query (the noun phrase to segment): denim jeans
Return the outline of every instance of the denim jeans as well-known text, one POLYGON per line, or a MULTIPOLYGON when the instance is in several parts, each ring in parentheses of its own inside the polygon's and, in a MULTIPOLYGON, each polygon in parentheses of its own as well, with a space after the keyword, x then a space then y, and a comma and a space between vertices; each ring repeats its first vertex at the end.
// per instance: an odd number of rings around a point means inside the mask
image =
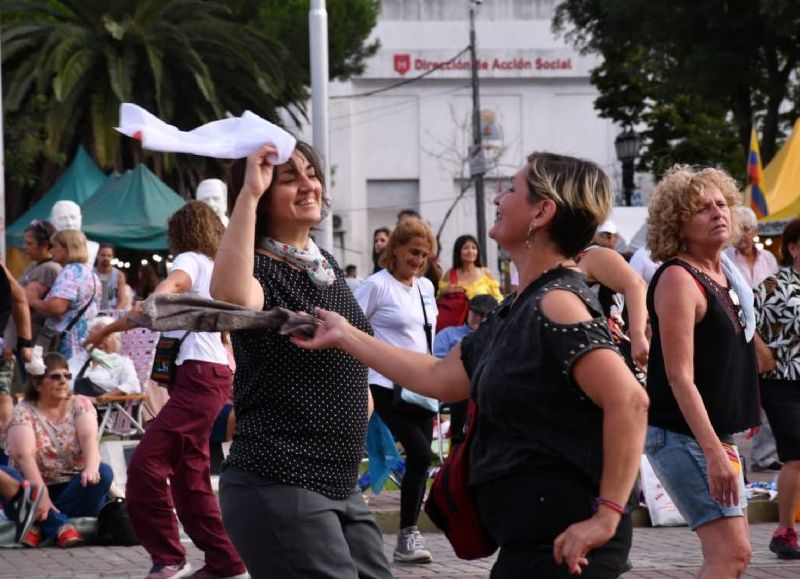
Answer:
MULTIPOLYGON (((92 517, 97 516, 105 501, 107 493, 113 480, 113 471, 107 464, 101 463, 99 467, 100 480, 96 485, 88 484, 85 488, 81 484, 81 475, 77 474, 65 483, 48 485, 48 493, 53 504, 58 511, 51 508, 46 519, 37 523, 46 537, 52 540, 56 539, 58 532, 62 525, 70 523, 69 519, 73 517, 92 517)), ((20 482, 25 478, 21 472, 10 467, 0 467, 5 472, 20 482)), ((10 500, 0 497, 4 509, 11 511, 10 500)))
POLYGON ((654 426, 648 426, 645 451, 654 471, 675 505, 692 530, 710 522, 726 517, 743 516, 747 503, 743 474, 740 467, 738 480, 739 504, 731 506, 725 506, 717 502, 711 495, 705 456, 698 443, 693 437, 654 426))

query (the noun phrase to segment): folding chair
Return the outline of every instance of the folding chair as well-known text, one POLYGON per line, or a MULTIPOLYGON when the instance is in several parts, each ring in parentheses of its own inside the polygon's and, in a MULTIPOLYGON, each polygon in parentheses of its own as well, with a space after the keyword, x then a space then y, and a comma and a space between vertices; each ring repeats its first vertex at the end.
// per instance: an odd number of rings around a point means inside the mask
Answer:
POLYGON ((100 438, 105 434, 112 434, 122 437, 144 434, 143 413, 144 404, 148 397, 144 394, 110 394, 102 396, 98 402, 98 411, 102 416, 99 431, 100 438))
MULTIPOLYGON (((135 328, 121 334, 121 354, 129 356, 133 360, 142 392, 146 392, 154 359, 156 346, 161 333, 144 328, 135 328)), ((150 398, 145 396, 140 403, 143 409, 154 419, 156 412, 150 404, 150 398)))
MULTIPOLYGON (((155 353, 155 348, 161 333, 144 328, 136 328, 120 333, 120 339, 121 345, 120 354, 130 357, 134 363, 142 394, 117 395, 106 397, 97 407, 102 416, 100 431, 101 436, 105 433, 116 434, 120 436, 128 436, 144 433, 144 416, 146 411, 153 419, 156 414, 149 405, 150 399, 146 392, 155 353)), ((125 316, 127 312, 120 310, 110 310, 104 313, 116 319, 125 316)))

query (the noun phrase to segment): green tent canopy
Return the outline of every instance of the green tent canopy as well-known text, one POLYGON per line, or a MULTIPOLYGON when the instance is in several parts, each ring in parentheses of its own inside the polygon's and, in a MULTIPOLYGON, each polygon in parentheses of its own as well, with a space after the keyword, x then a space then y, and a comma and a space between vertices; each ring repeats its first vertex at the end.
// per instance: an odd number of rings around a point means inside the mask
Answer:
POLYGON ((48 220, 53 206, 57 201, 68 200, 73 201, 82 206, 106 180, 106 176, 82 146, 79 146, 77 153, 68 167, 45 195, 33 206, 29 209, 6 230, 7 245, 22 248, 24 241, 24 229, 35 219, 48 220))
POLYGON ((135 169, 127 171, 108 187, 104 187, 83 206, 83 231, 90 239, 103 243, 110 243, 116 247, 140 250, 164 250, 168 248, 166 234, 166 223, 168 218, 186 202, 181 197, 165 184, 143 164, 139 164, 135 169))

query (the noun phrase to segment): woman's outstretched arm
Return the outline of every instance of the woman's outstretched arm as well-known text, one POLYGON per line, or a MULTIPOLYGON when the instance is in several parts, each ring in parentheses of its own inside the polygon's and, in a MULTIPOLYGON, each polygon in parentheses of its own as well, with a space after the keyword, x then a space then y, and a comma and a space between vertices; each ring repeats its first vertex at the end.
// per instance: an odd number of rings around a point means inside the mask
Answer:
POLYGON ((353 327, 341 315, 317 308, 316 313, 320 321, 314 337, 310 338, 297 334, 291 338, 293 344, 306 349, 316 349, 337 348, 346 352, 403 387, 423 395, 436 398, 443 401, 463 401, 468 395, 469 379, 461 361, 461 345, 456 346, 447 357, 441 360, 429 355, 410 351, 394 346, 373 337, 353 327))

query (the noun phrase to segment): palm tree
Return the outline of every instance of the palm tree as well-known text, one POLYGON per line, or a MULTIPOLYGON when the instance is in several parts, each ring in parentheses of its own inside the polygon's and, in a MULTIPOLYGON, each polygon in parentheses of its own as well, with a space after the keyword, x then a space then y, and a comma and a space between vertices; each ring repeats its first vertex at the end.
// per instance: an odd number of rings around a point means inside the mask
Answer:
MULTIPOLYGON (((275 120, 277 107, 284 106, 295 116, 302 115, 307 93, 300 76, 285 70, 286 50, 236 14, 224 3, 207 0, 0 0, 0 12, 3 16, 2 42, 4 105, 9 114, 23 115, 32 99, 46 102, 43 115, 44 157, 52 159, 84 143, 102 167, 122 169, 139 155, 137 145, 122 140, 113 128, 117 123, 120 102, 133 102, 147 108, 166 121, 186 129, 229 114, 240 115, 245 109, 275 120)), ((157 156, 157 163, 167 172, 175 170, 174 155, 157 156)))

